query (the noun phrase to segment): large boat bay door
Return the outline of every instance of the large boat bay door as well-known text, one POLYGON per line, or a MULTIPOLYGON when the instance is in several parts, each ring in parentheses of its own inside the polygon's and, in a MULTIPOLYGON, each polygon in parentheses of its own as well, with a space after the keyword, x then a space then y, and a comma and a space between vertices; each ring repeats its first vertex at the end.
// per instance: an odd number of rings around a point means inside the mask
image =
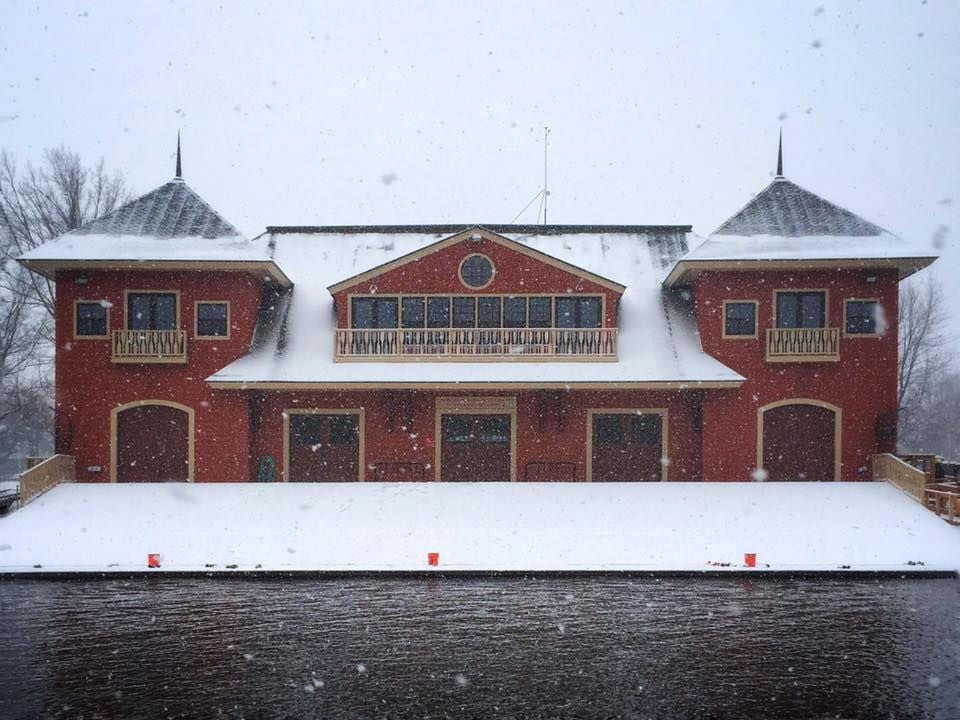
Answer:
POLYGON ((516 447, 516 413, 515 398, 437 398, 436 479, 447 482, 489 482, 510 481, 515 479, 516 447))
POLYGON ((287 411, 287 447, 286 480, 290 482, 348 482, 362 480, 362 415, 361 411, 311 410, 287 411))

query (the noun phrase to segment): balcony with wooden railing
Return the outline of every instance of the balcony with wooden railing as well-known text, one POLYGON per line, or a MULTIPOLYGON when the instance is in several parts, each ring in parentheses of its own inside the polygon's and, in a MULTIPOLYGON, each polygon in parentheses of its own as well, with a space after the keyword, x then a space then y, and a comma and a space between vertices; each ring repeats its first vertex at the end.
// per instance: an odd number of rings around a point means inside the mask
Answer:
POLYGON ((117 363, 185 363, 187 358, 186 353, 186 331, 177 329, 175 330, 115 330, 112 334, 112 362, 117 363))
POLYGON ((617 328, 586 329, 530 328, 456 329, 442 328, 438 329, 337 329, 335 343, 335 359, 339 361, 365 360, 370 361, 459 360, 480 361, 527 360, 615 361, 617 357, 617 328))
POLYGON ((767 362, 834 362, 839 360, 840 334, 839 328, 773 328, 767 330, 766 357, 767 362))

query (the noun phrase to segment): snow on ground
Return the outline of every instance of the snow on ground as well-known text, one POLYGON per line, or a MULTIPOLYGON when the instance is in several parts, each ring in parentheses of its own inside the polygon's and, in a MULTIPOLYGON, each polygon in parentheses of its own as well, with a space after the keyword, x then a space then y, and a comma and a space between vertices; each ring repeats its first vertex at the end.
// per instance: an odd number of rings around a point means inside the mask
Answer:
POLYGON ((894 571, 953 570, 960 568, 960 530, 943 522, 894 487, 883 483, 444 484, 434 483, 288 484, 63 484, 0 522, 0 572, 41 572, 147 571, 147 553, 160 553, 163 571, 428 571, 428 552, 439 552, 438 571, 653 571, 744 570, 744 553, 756 553, 758 570, 801 571, 870 570, 894 571))

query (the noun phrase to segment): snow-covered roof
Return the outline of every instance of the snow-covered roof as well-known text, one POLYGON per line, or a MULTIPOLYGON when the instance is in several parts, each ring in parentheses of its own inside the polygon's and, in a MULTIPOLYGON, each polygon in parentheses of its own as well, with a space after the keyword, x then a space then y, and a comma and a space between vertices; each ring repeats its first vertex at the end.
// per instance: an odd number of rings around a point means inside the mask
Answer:
POLYGON ((664 274, 686 249, 686 227, 483 226, 490 231, 603 277, 614 277, 627 286, 620 304, 619 362, 334 362, 335 313, 327 286, 420 249, 471 226, 273 229, 263 238, 275 247, 274 258, 296 284, 288 294, 264 305, 280 305, 280 312, 263 312, 252 351, 207 379, 223 387, 254 383, 281 386, 290 383, 309 383, 316 387, 366 386, 458 384, 521 383, 527 386, 557 386, 612 383, 651 386, 658 384, 739 384, 744 378, 701 351, 689 295, 661 287, 664 274))
POLYGON ((57 270, 79 267, 163 267, 167 268, 200 267, 215 263, 228 269, 264 269, 279 282, 288 284, 284 275, 274 264, 266 240, 251 241, 243 236, 180 178, 176 178, 156 189, 77 229, 64 234, 22 255, 19 259, 27 267, 49 275, 57 270))
POLYGON ((799 186, 783 177, 777 177, 773 182, 716 230, 714 235, 746 236, 762 235, 792 237, 815 236, 877 236, 885 233, 883 229, 799 186))
POLYGON ((699 270, 709 267, 728 269, 758 269, 757 265, 772 269, 805 265, 813 267, 842 264, 864 267, 889 267, 898 269, 902 278, 930 264, 937 257, 933 248, 908 242, 847 210, 832 203, 782 177, 777 177, 773 182, 697 247, 681 258, 667 278, 667 285, 673 285, 692 278, 699 270))
POLYGON ((240 236, 229 236, 212 240, 194 236, 171 238, 162 238, 134 235, 100 234, 82 234, 75 231, 67 233, 24 254, 19 259, 27 263, 42 261, 67 263, 71 261, 134 261, 138 262, 211 261, 229 260, 267 262, 271 260, 269 249, 265 242, 249 240, 240 236))
POLYGON ((77 235, 114 235, 162 238, 195 237, 210 239, 226 237, 238 237, 242 234, 212 208, 180 178, 175 179, 74 231, 77 235))

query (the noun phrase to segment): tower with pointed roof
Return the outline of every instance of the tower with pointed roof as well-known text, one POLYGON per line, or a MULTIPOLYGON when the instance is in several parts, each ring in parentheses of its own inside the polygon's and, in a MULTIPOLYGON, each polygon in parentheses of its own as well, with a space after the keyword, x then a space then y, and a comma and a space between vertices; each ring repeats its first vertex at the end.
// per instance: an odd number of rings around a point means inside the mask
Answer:
POLYGON ((701 340, 706 351, 748 378, 729 403, 718 406, 725 420, 704 418, 713 438, 704 438, 706 462, 714 474, 744 476, 749 466, 761 469, 760 477, 774 480, 815 477, 850 480, 868 477, 872 454, 896 450, 897 303, 899 282, 936 259, 928 249, 905 241, 878 225, 794 183, 784 175, 782 130, 778 139, 776 175, 766 187, 675 264, 666 278, 665 286, 695 293, 701 340), (735 436, 745 428, 755 428, 755 442, 745 444, 735 436), (734 463, 730 448, 739 444, 743 450, 734 463))

